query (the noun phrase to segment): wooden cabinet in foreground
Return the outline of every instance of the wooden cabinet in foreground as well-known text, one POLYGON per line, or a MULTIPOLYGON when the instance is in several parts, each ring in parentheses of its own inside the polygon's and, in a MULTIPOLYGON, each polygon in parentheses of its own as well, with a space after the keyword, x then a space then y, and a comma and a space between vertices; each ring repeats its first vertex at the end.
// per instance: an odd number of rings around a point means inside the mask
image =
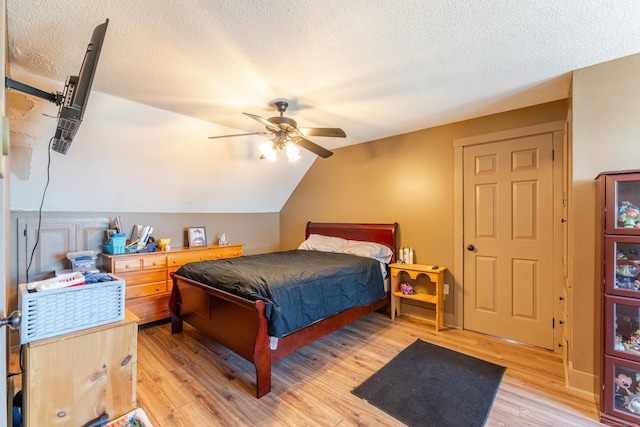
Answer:
POLYGON ((82 426, 106 413, 112 418, 128 413, 136 407, 137 323, 138 319, 131 312, 126 311, 124 320, 72 333, 38 341, 33 341, 25 345, 23 351, 23 426, 82 426))
POLYGON ((115 255, 103 254, 103 269, 126 281, 126 308, 140 318, 140 324, 161 320, 169 317, 168 304, 172 283, 169 274, 178 270, 180 266, 191 262, 236 257, 243 255, 243 244, 233 244, 224 246, 213 245, 201 248, 179 248, 161 252, 138 253, 115 255))

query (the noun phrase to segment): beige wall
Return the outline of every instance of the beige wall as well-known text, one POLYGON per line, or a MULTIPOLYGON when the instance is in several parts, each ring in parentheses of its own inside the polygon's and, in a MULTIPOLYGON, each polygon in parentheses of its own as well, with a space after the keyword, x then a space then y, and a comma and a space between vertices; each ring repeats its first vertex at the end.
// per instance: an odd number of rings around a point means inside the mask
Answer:
POLYGON ((596 390, 599 384, 599 377, 588 378, 585 373, 599 373, 599 337, 600 333, 599 298, 600 288, 594 276, 595 238, 597 227, 595 220, 595 183, 593 179, 602 171, 640 169, 640 94, 640 54, 574 71, 572 100, 573 184, 571 224, 574 236, 571 245, 574 260, 572 273, 573 295, 571 299, 575 322, 569 336, 571 356, 570 378, 573 384, 592 383, 596 390))
MULTIPOLYGON (((399 222, 399 246, 410 246, 414 248, 416 262, 453 268, 454 256, 453 188, 454 170, 452 140, 461 138, 565 119, 567 115, 567 99, 555 102, 438 127, 339 149, 329 159, 317 159, 280 212, 280 240, 282 249, 297 248, 304 236, 304 227, 307 221, 336 222, 399 222)), ((446 319, 452 319, 454 307, 453 294, 445 302, 446 319)), ((449 270, 445 277, 445 283, 454 283, 449 270)))

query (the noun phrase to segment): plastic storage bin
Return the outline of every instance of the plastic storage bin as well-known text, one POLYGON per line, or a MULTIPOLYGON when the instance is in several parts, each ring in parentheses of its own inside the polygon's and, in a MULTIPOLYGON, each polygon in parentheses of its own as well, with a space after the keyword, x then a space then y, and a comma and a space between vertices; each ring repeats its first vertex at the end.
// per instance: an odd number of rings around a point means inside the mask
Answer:
POLYGON ((112 234, 109 238, 105 244, 103 245, 103 249, 105 253, 112 254, 124 254, 126 247, 126 234, 112 234))
POLYGON ((91 250, 89 251, 72 252, 67 254, 67 258, 70 262, 72 267, 72 272, 82 272, 97 271, 96 265, 97 255, 96 251, 91 250))
POLYGON ((97 257, 94 256, 88 259, 77 259, 71 262, 73 272, 80 272, 97 271, 96 264, 97 257))
POLYGON ((19 304, 22 314, 22 322, 20 328, 20 340, 21 344, 87 329, 109 323, 123 320, 125 315, 125 281, 109 274, 113 280, 109 281, 31 293, 27 291, 27 284, 19 284, 19 304))

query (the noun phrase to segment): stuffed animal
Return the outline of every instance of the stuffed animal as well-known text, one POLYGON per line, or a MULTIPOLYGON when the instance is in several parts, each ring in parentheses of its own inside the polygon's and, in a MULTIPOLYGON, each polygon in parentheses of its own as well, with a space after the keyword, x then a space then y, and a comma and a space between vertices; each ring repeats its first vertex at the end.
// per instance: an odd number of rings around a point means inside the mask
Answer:
POLYGON ((410 284, 402 283, 401 282, 400 289, 402 294, 407 295, 413 295, 413 288, 410 284))
POLYGON ((628 376, 623 373, 619 373, 614 380, 615 386, 615 403, 617 407, 625 406, 629 403, 630 395, 631 395, 630 388, 632 384, 632 378, 628 376))

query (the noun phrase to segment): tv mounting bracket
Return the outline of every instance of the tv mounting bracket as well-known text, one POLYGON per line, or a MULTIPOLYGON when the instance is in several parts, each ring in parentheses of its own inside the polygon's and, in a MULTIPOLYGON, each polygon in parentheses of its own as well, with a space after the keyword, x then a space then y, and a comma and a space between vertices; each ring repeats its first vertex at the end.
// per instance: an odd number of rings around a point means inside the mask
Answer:
POLYGON ((61 105, 63 101, 63 94, 59 92, 50 93, 25 84, 14 80, 8 77, 5 77, 5 87, 8 89, 13 89, 38 97, 49 101, 57 105, 61 105))

